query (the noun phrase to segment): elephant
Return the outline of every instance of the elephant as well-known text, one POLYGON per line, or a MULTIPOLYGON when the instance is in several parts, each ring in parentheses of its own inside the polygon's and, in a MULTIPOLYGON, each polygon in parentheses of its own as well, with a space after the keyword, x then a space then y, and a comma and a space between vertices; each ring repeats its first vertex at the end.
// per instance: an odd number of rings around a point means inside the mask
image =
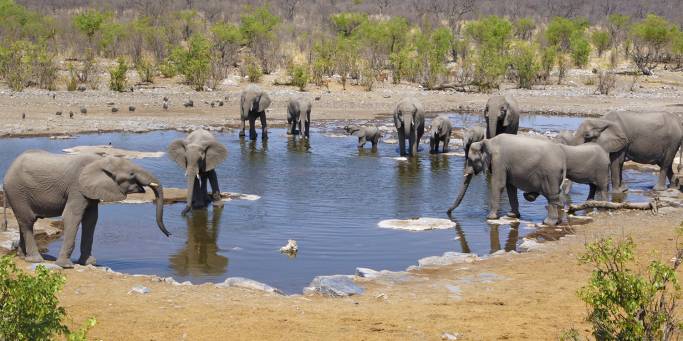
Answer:
MULTIPOLYGON (((568 193, 572 182, 584 184, 588 184, 590 188, 589 193, 586 200, 594 200, 597 193, 597 200, 609 200, 607 195, 609 188, 609 167, 610 161, 608 153, 599 145, 595 143, 587 143, 575 146, 560 144, 564 154, 566 162, 566 177, 568 180, 566 193, 568 193)), ((527 201, 534 201, 539 193, 525 193, 524 196, 527 201)))
POLYGON ((211 133, 202 129, 191 132, 185 139, 179 139, 172 141, 168 148, 168 153, 169 157, 185 170, 187 190, 187 204, 182 213, 183 217, 191 210, 197 208, 204 208, 212 201, 219 202, 221 199, 217 176, 215 168, 227 158, 227 148, 215 139, 211 133), (212 193, 211 197, 208 196, 207 178, 211 185, 212 193))
POLYGON ((345 126, 344 129, 348 134, 358 137, 358 148, 363 148, 366 142, 369 141, 372 143, 372 148, 376 148, 382 136, 381 132, 377 127, 371 126, 358 126, 352 125, 350 126, 345 126))
POLYGON ((611 183, 613 192, 625 192, 629 189, 623 182, 622 172, 625 160, 631 160, 639 163, 659 165, 660 169, 658 180, 653 190, 665 190, 667 177, 671 183, 673 174, 672 164, 683 139, 683 129, 680 118, 676 114, 661 112, 648 113, 628 112, 611 112, 599 119, 587 119, 582 122, 572 137, 564 136, 568 144, 576 145, 588 142, 595 142, 609 153, 611 183))
POLYGON ((452 125, 450 121, 447 116, 443 115, 439 115, 431 121, 429 132, 430 148, 430 153, 438 153, 439 145, 440 142, 443 142, 443 146, 442 150, 444 153, 448 151, 448 146, 450 139, 451 135, 452 125))
POLYGON ((518 105, 515 99, 510 96, 493 96, 488 99, 484 112, 484 117, 486 124, 486 138, 491 138, 499 134, 505 133, 510 134, 517 134, 519 125, 519 112, 518 105))
POLYGON ((72 155, 59 155, 40 150, 28 150, 17 157, 9 167, 4 178, 5 199, 13 210, 20 229, 20 246, 19 253, 24 256, 26 261, 38 263, 43 261, 33 233, 34 222, 39 218, 63 217, 64 227, 64 240, 56 264, 64 268, 72 268, 73 264, 70 258, 74 248, 78 227, 82 224, 80 264, 96 264, 96 259, 91 253, 95 227, 98 217, 98 205, 100 201, 110 202, 124 200, 129 193, 145 193, 143 186, 149 186, 155 194, 156 214, 156 221, 159 228, 166 236, 171 236, 163 222, 163 188, 157 179, 147 171, 128 160, 116 157, 104 157, 94 154, 72 155))
POLYGON ((466 129, 463 134, 463 145, 465 156, 465 160, 467 160, 468 156, 469 149, 472 143, 481 141, 485 139, 486 132, 483 127, 476 126, 472 127, 466 129))
POLYGON ((310 100, 302 97, 300 98, 290 99, 287 109, 287 122, 291 127, 287 134, 296 135, 296 129, 298 126, 298 134, 303 137, 308 138, 310 137, 310 117, 312 104, 310 100))
POLYGON ((255 128, 255 119, 260 118, 262 130, 262 139, 267 139, 267 133, 266 110, 271 105, 271 100, 268 94, 259 87, 257 85, 251 84, 241 93, 240 104, 240 118, 242 123, 240 137, 245 137, 245 122, 249 119, 249 127, 250 125, 249 136, 250 140, 256 140, 257 136, 255 128))
POLYGON ((400 154, 402 156, 406 155, 405 146, 405 139, 409 138, 409 154, 413 156, 417 155, 420 140, 424 132, 424 109, 422 104, 417 99, 408 97, 402 100, 397 104, 393 114, 394 123, 398 133, 399 148, 400 154))
POLYGON ((517 193, 518 188, 527 193, 539 193, 548 199, 547 217, 543 220, 546 225, 555 226, 559 221, 559 214, 561 185, 566 173, 566 160, 560 145, 549 141, 533 138, 508 134, 502 134, 493 138, 474 143, 470 146, 464 170, 463 184, 457 197, 452 206, 448 210, 449 215, 459 206, 466 192, 472 177, 482 172, 491 175, 491 191, 489 197, 489 212, 487 219, 497 219, 501 191, 506 188, 511 208, 510 217, 520 217, 517 193))

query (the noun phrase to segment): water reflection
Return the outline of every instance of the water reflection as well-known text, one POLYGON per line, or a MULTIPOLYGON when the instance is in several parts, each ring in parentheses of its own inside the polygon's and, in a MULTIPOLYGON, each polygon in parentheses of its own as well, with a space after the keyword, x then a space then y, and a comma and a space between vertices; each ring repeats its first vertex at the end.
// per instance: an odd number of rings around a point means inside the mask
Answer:
POLYGON ((431 155, 431 169, 433 172, 438 171, 447 171, 449 168, 449 157, 441 154, 433 154, 435 155, 431 155))
POLYGON ((243 153, 247 152, 257 154, 261 154, 265 155, 268 150, 268 139, 262 140, 260 144, 256 141, 250 140, 243 138, 239 139, 240 148, 243 153))
MULTIPOLYGON (((508 236, 505 243, 504 248, 505 252, 516 251, 517 241, 519 237, 519 223, 512 223, 509 228, 508 236)), ((491 250, 490 248, 490 253, 494 253, 502 249, 501 248, 499 232, 502 226, 493 224, 489 224, 490 242, 491 250)))
POLYGON ((210 213, 208 209, 202 210, 194 210, 186 216, 187 230, 187 241, 184 247, 177 253, 171 256, 169 260, 171 266, 175 273, 181 276, 217 275, 225 273, 229 262, 228 258, 219 254, 219 249, 217 245, 218 234, 223 208, 214 207, 210 213), (209 221, 209 214, 212 216, 209 221))
POLYGON ((460 242, 461 250, 461 252, 466 253, 470 253, 472 252, 466 239, 466 235, 463 229, 462 230, 462 225, 455 219, 454 218, 450 218, 451 222, 452 220, 456 225, 455 227, 457 240, 460 242))
POLYGON ((287 150, 291 152, 308 152, 310 148, 310 144, 308 139, 302 139, 304 138, 299 139, 294 135, 289 135, 287 139, 287 150))

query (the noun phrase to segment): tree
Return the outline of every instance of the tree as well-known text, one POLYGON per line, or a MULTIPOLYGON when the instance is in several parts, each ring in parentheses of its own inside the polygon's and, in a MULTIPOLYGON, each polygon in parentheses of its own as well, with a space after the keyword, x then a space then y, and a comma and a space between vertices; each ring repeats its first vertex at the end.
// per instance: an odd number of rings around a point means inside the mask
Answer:
POLYGON ((518 87, 528 89, 533 85, 540 68, 535 52, 534 46, 527 42, 518 42, 513 48, 511 54, 510 62, 516 73, 518 87))
POLYGON ((346 90, 346 85, 348 77, 358 69, 358 47, 355 41, 342 35, 339 35, 336 40, 335 55, 334 53, 333 62, 335 67, 335 71, 340 75, 342 85, 344 90, 346 90))
POLYGON ((211 46, 209 40, 201 34, 194 34, 189 40, 186 48, 180 46, 175 48, 172 52, 170 58, 180 74, 184 76, 187 83, 192 86, 196 91, 201 91, 209 77, 211 62, 211 46))
POLYGON ((607 31, 597 30, 591 34, 591 40, 593 45, 596 49, 600 58, 604 51, 608 50, 611 43, 610 39, 610 35, 607 31))
POLYGON ((636 23, 632 28, 630 34, 633 45, 631 53, 631 58, 643 74, 650 75, 652 69, 656 68, 662 57, 665 52, 665 48, 672 40, 676 31, 674 26, 664 18, 651 14, 640 22, 636 23))
POLYGON ((619 45, 620 45, 625 41, 630 25, 631 18, 629 16, 620 14, 612 14, 608 16, 607 30, 609 32, 611 44, 618 50, 619 45))
POLYGON ((585 67, 588 63, 590 55, 591 49, 590 45, 583 32, 576 31, 572 36, 570 40, 570 50, 573 62, 575 66, 581 68, 585 67))
POLYGON ((333 15, 330 19, 337 33, 341 34, 345 37, 349 37, 353 34, 356 29, 368 20, 368 16, 364 13, 348 12, 344 12, 333 15))
POLYGON ((391 2, 391 0, 374 0, 375 4, 378 9, 380 17, 382 15, 383 15, 385 9, 388 8, 391 2))
POLYGON ((530 40, 532 36, 533 30, 535 29, 536 25, 533 18, 528 17, 526 18, 521 18, 514 22, 514 33, 516 38, 523 40, 530 40))
POLYGON ((109 17, 111 15, 99 11, 94 9, 90 9, 76 15, 73 20, 74 25, 83 33, 87 36, 89 44, 92 44, 92 41, 95 34, 100 31, 101 27, 109 17))
POLYGON ((492 49, 502 54, 506 54, 509 47, 512 36, 512 25, 507 19, 496 16, 490 16, 473 22, 472 22, 465 27, 465 34, 481 47, 492 49))
POLYGON ((285 19, 289 21, 291 21, 294 19, 298 5, 301 3, 301 0, 282 0, 281 3, 282 8, 285 14, 285 19))
POLYGON ((275 31, 280 22, 279 17, 270 12, 268 5, 258 7, 247 7, 247 10, 241 16, 240 32, 253 53, 261 64, 263 72, 268 73, 272 71, 274 60, 274 55, 277 49, 275 31))
POLYGON ((240 46, 243 42, 243 38, 239 28, 236 25, 224 22, 214 24, 211 28, 213 45, 213 49, 217 52, 222 65, 227 66, 236 64, 237 60, 237 53, 240 46))

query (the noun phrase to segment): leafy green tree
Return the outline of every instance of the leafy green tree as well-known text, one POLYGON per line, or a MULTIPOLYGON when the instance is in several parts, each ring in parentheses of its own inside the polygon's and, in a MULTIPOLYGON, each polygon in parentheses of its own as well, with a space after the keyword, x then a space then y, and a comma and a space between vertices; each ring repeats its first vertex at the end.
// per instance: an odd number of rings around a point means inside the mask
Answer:
POLYGON ((123 24, 116 22, 106 22, 101 27, 101 32, 99 42, 98 41, 99 49, 108 57, 116 57, 122 55, 123 45, 128 37, 129 31, 123 24))
POLYGON ((323 80, 325 76, 331 75, 334 69, 334 56, 336 52, 335 40, 324 39, 314 43, 312 50, 312 72, 311 79, 315 84, 319 86, 323 85, 323 80))
POLYGON ((548 80, 555 64, 557 59, 557 48, 554 46, 549 46, 542 50, 541 61, 541 72, 544 82, 548 80))
POLYGON ((631 24, 631 20, 630 16, 619 14, 610 14, 608 18, 607 28, 610 36, 610 40, 614 47, 617 48, 623 43, 625 42, 627 34, 631 24))
POLYGON ((288 73, 291 78, 292 85, 297 86, 300 91, 304 91, 306 86, 308 83, 310 77, 308 69, 309 68, 305 65, 294 64, 289 68, 288 73))
POLYGON ((452 43, 453 37, 450 29, 442 27, 427 33, 421 33, 416 36, 415 41, 418 63, 418 68, 422 84, 427 88, 431 88, 437 85, 438 79, 446 73, 446 64, 452 43))
POLYGON ((209 78, 212 58, 211 51, 211 46, 209 40, 201 34, 194 34, 188 42, 187 48, 180 46, 175 48, 171 53, 170 58, 180 74, 184 76, 186 81, 189 85, 193 86, 196 91, 201 91, 209 78))
POLYGON ((514 34, 516 38, 523 40, 530 40, 533 32, 536 27, 536 22, 532 19, 534 18, 527 17, 521 18, 514 22, 514 34))
POLYGON ((76 15, 73 19, 74 26, 83 33, 87 36, 89 44, 92 44, 94 35, 99 32, 105 22, 110 18, 110 14, 99 11, 95 9, 89 9, 76 15))
POLYGON ((368 16, 366 13, 350 12, 343 12, 331 16, 330 19, 337 33, 342 35, 347 38, 351 36, 354 32, 354 30, 363 24, 368 21, 368 16))
POLYGON ((676 30, 675 26, 664 18, 650 13, 646 18, 632 26, 630 34, 633 45, 631 55, 632 59, 639 69, 645 74, 650 74, 651 70, 656 67, 666 52, 665 48, 670 44, 675 34, 676 30))
POLYGON ((266 73, 270 73, 275 63, 275 53, 277 50, 277 43, 275 31, 281 21, 280 17, 272 13, 267 5, 259 7, 247 7, 246 11, 241 15, 240 31, 246 42, 249 47, 261 64, 262 70, 266 73))
POLYGON ((42 16, 39 12, 32 11, 23 6, 18 4, 13 0, 0 0, 0 35, 9 41, 24 40, 33 42, 46 41, 54 38, 56 34, 55 19, 49 16, 42 16))
POLYGON ((211 28, 213 45, 213 49, 218 52, 220 63, 226 66, 231 65, 235 65, 237 61, 237 53, 240 46, 243 42, 243 38, 238 26, 225 22, 215 23, 211 28))
POLYGON ((335 47, 335 53, 333 57, 334 70, 340 75, 342 85, 344 90, 346 90, 347 81, 351 74, 357 72, 359 61, 358 43, 350 38, 340 35, 336 38, 335 47))
POLYGON ((572 60, 575 66, 581 68, 585 67, 588 63, 590 55, 591 49, 590 45, 583 32, 576 31, 572 36, 570 40, 570 48, 572 60))
POLYGON ((490 16, 479 20, 472 22, 465 27, 465 34, 481 47, 491 50, 494 50, 502 54, 507 54, 512 37, 513 27, 509 20, 496 16, 490 16))
POLYGON ((598 56, 602 56, 603 52, 607 50, 612 45, 610 39, 610 35, 608 31, 597 30, 591 33, 591 39, 593 46, 597 49, 598 56))
POLYGON ((499 53, 496 49, 486 46, 478 50, 475 61, 474 76, 474 81, 473 83, 479 87, 480 91, 487 91, 498 88, 502 77, 506 73, 507 58, 499 53))
POLYGON ((517 83, 520 88, 530 89, 535 81, 540 68, 535 52, 536 50, 531 43, 519 41, 512 49, 510 63, 516 72, 517 83))
POLYGON ((5 79, 10 89, 17 91, 22 91, 28 84, 31 79, 32 73, 32 64, 35 52, 35 47, 31 42, 22 40, 12 42, 7 48, 0 47, 0 73, 5 79))
POLYGON ((127 87, 127 76, 128 66, 125 60, 121 56, 117 61, 117 66, 109 70, 110 77, 109 88, 114 91, 121 92, 125 91, 127 87))
POLYGON ((683 31, 677 31, 672 40, 671 48, 672 54, 674 58, 677 62, 677 67, 680 68, 683 64, 683 31))
POLYGON ((562 17, 554 17, 549 23, 545 33, 545 37, 548 44, 556 46, 563 52, 568 52, 571 47, 571 39, 576 37, 577 33, 583 34, 588 25, 587 22, 582 19, 569 19, 562 17))
POLYGON ((681 289, 675 272, 681 262, 683 251, 678 249, 673 266, 657 261, 651 261, 644 275, 633 269, 635 242, 629 237, 622 241, 615 241, 611 238, 598 240, 586 246, 586 252, 579 258, 582 263, 594 266, 589 283, 578 291, 580 298, 590 306, 588 320, 593 326, 593 334, 597 340, 668 340, 680 333, 680 326, 676 319, 674 308, 681 289))

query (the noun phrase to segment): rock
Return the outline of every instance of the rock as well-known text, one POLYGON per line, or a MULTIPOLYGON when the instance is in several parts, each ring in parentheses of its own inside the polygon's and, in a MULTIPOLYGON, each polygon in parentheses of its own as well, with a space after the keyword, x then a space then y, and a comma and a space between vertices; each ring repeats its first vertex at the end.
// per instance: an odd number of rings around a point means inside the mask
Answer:
POLYGON ((81 92, 82 92, 86 91, 86 87, 83 85, 79 85, 81 86, 78 86, 77 90, 81 92))
POLYGON ((62 116, 62 111, 57 111, 55 114, 55 115, 60 116, 62 116))
POLYGON ((107 102, 106 104, 109 106, 111 106, 115 105, 115 102, 107 102))
POLYGON ((148 288, 144 286, 140 285, 136 285, 127 293, 129 294, 133 293, 142 294, 146 294, 151 292, 152 291, 148 288))
POLYGON ((62 267, 56 264, 43 262, 44 263, 33 263, 27 266, 26 269, 31 271, 35 271, 38 266, 42 266, 49 270, 60 270, 63 268, 62 267))
POLYGON ((320 294, 324 296, 335 297, 343 297, 362 294, 364 290, 353 282, 353 276, 345 275, 334 275, 332 276, 319 276, 315 277, 308 287, 304 289, 304 294, 320 294))
POLYGON ((406 220, 395 219, 383 220, 378 223, 379 228, 397 229, 411 231, 423 231, 437 229, 447 229, 456 227, 456 223, 450 220, 446 219, 421 217, 417 219, 404 219, 406 220))
POLYGON ((87 109, 85 107, 81 107, 80 109, 80 113, 83 114, 87 114, 87 109))
POLYGON ((280 252, 283 253, 290 255, 296 255, 298 251, 298 246, 296 240, 292 240, 290 239, 286 245, 280 248, 280 252))
POLYGON ((315 99, 315 101, 319 101, 321 98, 321 96, 316 96, 315 99))
POLYGON ((375 278, 379 275, 379 271, 374 270, 369 268, 365 268, 360 267, 356 268, 356 276, 364 278, 375 278))
POLYGON ((224 106, 224 102, 223 101, 219 101, 218 104, 219 108, 220 107, 224 106))
POLYGON ((69 111, 69 115, 72 116, 73 114, 73 112, 71 111, 69 111))
POLYGON ((111 110, 112 113, 115 113, 119 111, 120 110, 116 107, 112 107, 111 110))
POLYGON ((582 216, 570 215, 569 214, 568 219, 570 225, 582 225, 591 223, 595 220, 591 217, 587 216, 582 216))
POLYGON ((126 150, 113 147, 109 145, 96 145, 92 146, 79 146, 63 149, 63 152, 71 155, 88 154, 94 153, 103 156, 110 156, 121 157, 130 159, 159 158, 163 156, 165 152, 147 152, 126 150))
POLYGON ((24 113, 22 113, 22 119, 25 119, 26 118, 26 114, 24 113))
POLYGON ((214 285, 219 288, 234 287, 246 289, 261 291, 275 294, 280 295, 285 295, 282 291, 278 289, 257 281, 251 279, 239 277, 231 277, 220 283, 214 285))
POLYGON ((476 254, 470 253, 450 252, 446 252, 441 256, 436 256, 426 257, 418 260, 418 268, 427 268, 432 267, 445 266, 455 264, 468 263, 472 263, 480 259, 476 254))
POLYGON ((183 105, 187 108, 188 107, 193 107, 194 105, 193 101, 191 100, 186 101, 183 105))
POLYGON ((454 340, 458 340, 458 337, 462 336, 458 333, 452 333, 444 332, 441 337, 442 340, 446 340, 450 341, 454 340))
POLYGON ((128 108, 129 112, 134 112, 136 109, 136 107, 134 106, 129 106, 128 108))
POLYGON ((519 249, 527 252, 543 250, 544 249, 544 245, 540 243, 533 239, 524 238, 522 243, 519 245, 519 249))

